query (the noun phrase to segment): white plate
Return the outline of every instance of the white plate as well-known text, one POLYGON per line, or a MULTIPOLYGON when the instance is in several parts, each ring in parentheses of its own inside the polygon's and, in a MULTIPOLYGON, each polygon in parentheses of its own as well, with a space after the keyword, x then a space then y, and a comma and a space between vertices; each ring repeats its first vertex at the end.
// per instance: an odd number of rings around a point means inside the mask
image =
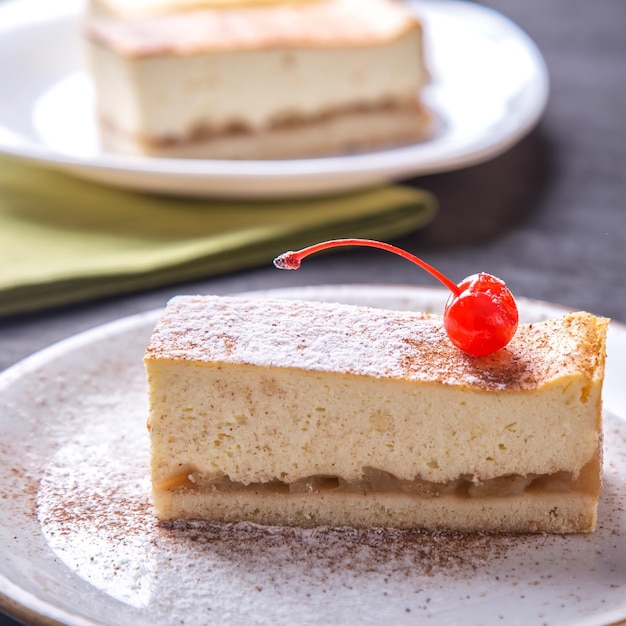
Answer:
POLYGON ((534 126, 545 108, 548 91, 548 79, 544 61, 532 41, 513 23, 487 8, 465 2, 441 0, 412 1, 416 12, 424 19, 427 36, 427 54, 434 81, 425 91, 426 102, 440 120, 438 130, 429 141, 403 148, 353 156, 282 161, 229 161, 128 158, 105 152, 99 146, 94 120, 91 86, 81 67, 80 20, 82 0, 16 0, 0 6, 0 83, 3 87, 0 103, 0 150, 101 182, 122 187, 163 192, 238 197, 263 197, 316 194, 352 190, 406 177, 455 169, 483 161, 508 149, 534 126))
MULTIPOLYGON (((47 623, 46 618, 73 625, 118 624, 161 626, 168 624, 204 625, 413 624, 425 620, 432 625, 608 625, 626 617, 626 391, 621 373, 626 366, 626 327, 612 323, 609 334, 609 356, 605 392, 606 429, 604 483, 597 533, 585 536, 460 537, 400 531, 261 530, 255 527, 168 529, 157 526, 149 505, 147 406, 142 354, 159 311, 124 319, 76 336, 37 354, 0 375, 0 606, 31 623, 47 623)), ((258 297, 280 296, 440 311, 448 294, 443 290, 408 287, 332 287, 262 291, 258 297)), ((548 304, 519 300, 522 317, 531 321, 554 316, 562 310, 548 304)))

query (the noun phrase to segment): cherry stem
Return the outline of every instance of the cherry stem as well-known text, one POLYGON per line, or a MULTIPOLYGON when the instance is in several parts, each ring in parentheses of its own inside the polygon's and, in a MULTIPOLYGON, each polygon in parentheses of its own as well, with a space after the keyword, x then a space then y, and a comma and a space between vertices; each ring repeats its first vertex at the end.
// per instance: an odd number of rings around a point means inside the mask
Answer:
POLYGON ((312 254, 331 248, 343 246, 361 246, 377 248, 391 252, 400 256, 414 263, 429 273, 438 280, 457 297, 461 292, 460 288, 443 274, 427 263, 418 257, 404 250, 393 245, 373 240, 353 238, 355 239, 340 239, 323 242, 295 251, 290 251, 278 256, 274 261, 274 265, 280 269, 298 269, 302 259, 312 254))

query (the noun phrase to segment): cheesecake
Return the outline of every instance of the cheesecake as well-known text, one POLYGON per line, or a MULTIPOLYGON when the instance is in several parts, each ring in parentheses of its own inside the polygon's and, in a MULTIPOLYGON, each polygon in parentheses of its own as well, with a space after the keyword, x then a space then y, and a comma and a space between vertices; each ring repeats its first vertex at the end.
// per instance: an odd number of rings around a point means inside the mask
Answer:
POLYGON ((487 357, 471 357, 451 345, 439 316, 338 304, 209 296, 178 296, 170 301, 149 342, 144 360, 149 384, 152 495, 156 516, 162 520, 203 519, 221 522, 248 521, 266 525, 425 528, 463 531, 568 533, 594 531, 601 483, 602 420, 601 399, 608 320, 585 313, 573 313, 538 323, 521 325, 508 346, 487 357))
POLYGON ((432 131, 432 119, 419 96, 429 77, 424 64, 422 24, 400 0, 285 0, 281 1, 171 0, 91 0, 85 18, 87 65, 94 86, 96 111, 103 147, 116 152, 162 157, 229 159, 280 159, 353 153, 409 144, 422 140, 432 131))

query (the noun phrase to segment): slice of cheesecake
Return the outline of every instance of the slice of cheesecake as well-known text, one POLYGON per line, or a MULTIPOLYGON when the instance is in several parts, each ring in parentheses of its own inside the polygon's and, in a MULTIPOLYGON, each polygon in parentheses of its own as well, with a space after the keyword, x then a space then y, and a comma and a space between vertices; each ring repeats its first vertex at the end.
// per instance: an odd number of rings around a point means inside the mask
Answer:
POLYGON ((539 323, 522 325, 509 346, 488 357, 469 357, 450 344, 438 316, 343 305, 282 300, 272 301, 204 296, 181 296, 171 300, 150 341, 145 359, 150 389, 151 466, 155 509, 159 519, 198 518, 220 521, 248 520, 262 524, 384 526, 475 531, 552 532, 592 531, 595 527, 601 468, 601 401, 607 320, 582 312, 539 323))
POLYGON ((305 0, 259 3, 217 3, 213 0, 145 0, 137 3, 119 0, 92 0, 85 24, 90 72, 95 86, 97 110, 104 146, 117 151, 147 155, 190 158, 259 159, 306 157, 368 150, 411 143, 425 138, 432 120, 421 103, 420 90, 428 80, 423 59, 422 28, 415 16, 398 0, 305 0))

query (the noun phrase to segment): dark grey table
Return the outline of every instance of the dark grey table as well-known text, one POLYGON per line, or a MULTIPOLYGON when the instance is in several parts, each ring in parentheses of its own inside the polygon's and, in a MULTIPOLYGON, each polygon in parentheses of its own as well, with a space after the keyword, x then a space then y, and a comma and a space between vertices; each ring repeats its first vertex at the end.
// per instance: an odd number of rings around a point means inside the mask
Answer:
MULTIPOLYGON (((440 199, 441 211, 431 227, 394 243, 422 256, 456 281, 475 271, 487 271, 503 278, 516 294, 586 310, 626 323, 626 34, 626 3, 615 0, 554 0, 523 2, 515 0, 489 0, 486 4, 510 17, 529 33, 545 55, 551 76, 551 99, 544 119, 532 134, 503 156, 484 164, 456 172, 419 178, 411 183, 433 191, 440 199)), ((299 272, 278 272, 269 266, 191 284, 184 284, 0 321, 0 370, 51 343, 96 325, 134 313, 162 306, 169 297, 178 293, 218 293, 306 284, 377 283, 434 284, 427 275, 406 262, 376 250, 352 250, 318 257, 299 272)), ((0 615, 0 626, 6 626, 15 622, 0 615)))

